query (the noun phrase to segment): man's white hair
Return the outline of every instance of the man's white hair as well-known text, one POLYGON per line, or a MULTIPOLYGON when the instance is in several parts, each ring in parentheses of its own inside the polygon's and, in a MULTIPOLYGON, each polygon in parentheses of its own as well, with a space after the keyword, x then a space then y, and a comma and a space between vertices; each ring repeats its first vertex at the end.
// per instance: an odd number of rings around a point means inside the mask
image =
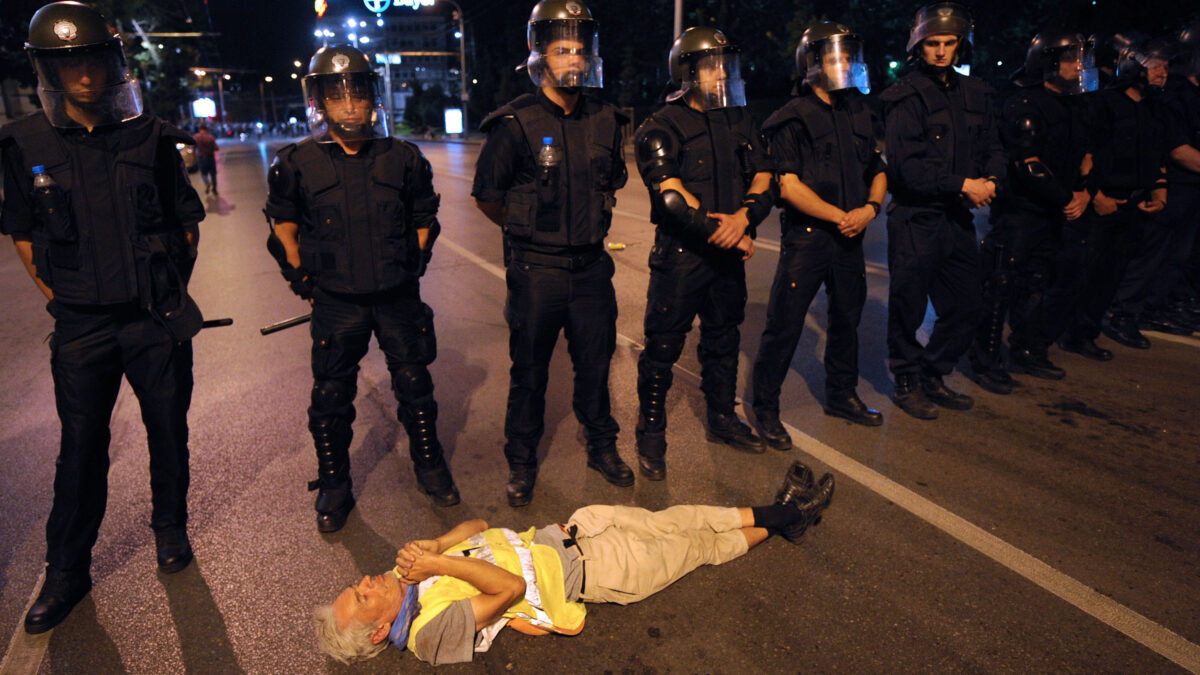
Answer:
POLYGON ((312 618, 316 627, 318 639, 323 650, 332 657, 341 662, 347 664, 371 658, 382 652, 389 643, 385 640, 377 644, 372 644, 370 637, 374 627, 369 624, 351 620, 344 629, 339 630, 337 617, 332 604, 316 607, 312 618))

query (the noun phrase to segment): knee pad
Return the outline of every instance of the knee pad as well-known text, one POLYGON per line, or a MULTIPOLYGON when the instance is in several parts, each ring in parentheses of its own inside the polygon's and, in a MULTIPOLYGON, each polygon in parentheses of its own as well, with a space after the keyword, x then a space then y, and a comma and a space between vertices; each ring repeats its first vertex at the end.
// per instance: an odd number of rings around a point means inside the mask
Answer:
POLYGON ((312 407, 310 413, 317 416, 344 416, 346 407, 350 409, 350 416, 353 420, 353 400, 356 392, 355 384, 337 380, 319 380, 314 383, 312 391, 312 407))
POLYGON ((686 334, 676 333, 663 333, 646 336, 645 353, 651 361, 669 366, 675 363, 681 355, 686 339, 686 334))
POLYGON ((392 383, 394 392, 398 400, 402 402, 418 403, 423 399, 430 397, 433 391, 433 385, 431 376, 426 366, 414 365, 405 365, 397 368, 392 375, 392 383))

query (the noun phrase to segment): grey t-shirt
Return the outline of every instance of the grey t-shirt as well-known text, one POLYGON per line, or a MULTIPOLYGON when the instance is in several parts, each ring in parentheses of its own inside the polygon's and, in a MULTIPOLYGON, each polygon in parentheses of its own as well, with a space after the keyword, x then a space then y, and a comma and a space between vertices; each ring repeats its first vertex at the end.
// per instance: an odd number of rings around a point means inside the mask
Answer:
MULTIPOLYGON (((433 665, 468 662, 473 658, 475 643, 475 620, 469 599, 463 599, 452 604, 426 623, 416 635, 415 653, 418 658, 433 665)), ((582 589, 583 575, 583 564, 576 547, 565 548, 562 540, 567 536, 559 526, 555 524, 536 530, 533 543, 549 546, 555 550, 563 567, 567 603, 578 600, 582 589)))

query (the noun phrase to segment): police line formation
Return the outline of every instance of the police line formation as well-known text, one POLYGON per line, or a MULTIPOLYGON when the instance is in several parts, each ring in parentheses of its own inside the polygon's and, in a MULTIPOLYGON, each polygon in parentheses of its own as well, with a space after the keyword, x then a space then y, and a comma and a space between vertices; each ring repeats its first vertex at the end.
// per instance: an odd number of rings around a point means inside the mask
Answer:
MULTIPOLYGON (((972 379, 990 393, 1010 393, 1013 372, 1055 380, 1065 376, 1047 357, 1051 345, 1103 362, 1113 354, 1094 343, 1101 331, 1125 346, 1147 348, 1138 326, 1186 332, 1197 326, 1198 306, 1188 281, 1200 205, 1200 38, 1194 25, 1173 41, 1122 36, 1096 41, 1069 30, 1036 35, 1004 101, 984 82, 954 70, 970 58, 972 22, 966 7, 943 1, 919 9, 908 39, 910 71, 881 93, 883 121, 864 95, 870 88, 862 41, 849 27, 824 21, 806 30, 797 49, 797 94, 758 128, 748 115, 737 47, 717 28, 691 27, 677 38, 669 54, 671 94, 637 130, 632 144, 656 228, 638 373, 637 468, 649 481, 666 478, 668 389, 687 334, 697 314, 708 439, 750 452, 792 447, 779 418, 779 397, 811 303, 822 284, 829 294, 825 412, 861 425, 881 425, 883 416, 856 396, 859 323, 866 297, 863 234, 888 195, 888 356, 897 408, 921 420, 973 407, 972 397, 949 389, 943 379, 966 354, 972 379), (781 208, 782 248, 751 380, 755 431, 734 413, 739 343, 747 294, 744 265, 755 253, 755 229, 776 205, 781 208), (978 244, 971 211, 990 205, 992 231, 978 244), (926 343, 916 339, 930 301, 939 317, 926 343)), ((178 573, 194 558, 186 530, 189 479, 186 417, 192 389, 192 338, 206 325, 187 291, 204 210, 174 147, 191 136, 146 113, 118 37, 99 13, 77 2, 54 2, 33 15, 26 47, 36 70, 42 110, 0 130, 7 198, 1 223, 54 315, 52 371, 62 434, 47 531, 46 578, 24 624, 31 634, 54 628, 90 589, 91 552, 105 508, 110 416, 122 376, 128 379, 141 406, 151 458, 152 519, 159 569, 178 573)), ((348 45, 317 50, 302 81, 312 137, 279 150, 268 176, 269 249, 294 293, 312 302, 312 396, 308 419, 317 455, 316 520, 321 533, 340 530, 355 505, 349 468, 357 368, 373 333, 385 355, 418 482, 438 507, 460 502, 436 429, 438 408, 428 367, 437 353, 432 312, 418 288, 440 228, 430 166, 414 144, 391 138, 379 80, 363 53, 348 45)), ((616 343, 614 265, 604 246, 617 190, 626 183, 623 113, 591 94, 603 78, 596 22, 579 0, 541 0, 531 12, 525 70, 537 88, 488 115, 472 193, 480 210, 504 230, 511 380, 505 417, 508 503, 521 507, 533 499, 550 358, 560 332, 565 333, 574 370, 573 407, 586 435, 587 465, 616 486, 632 486, 635 475, 615 451, 619 425, 610 412, 609 370, 616 343)), ((814 496, 811 478, 798 499, 814 496)))

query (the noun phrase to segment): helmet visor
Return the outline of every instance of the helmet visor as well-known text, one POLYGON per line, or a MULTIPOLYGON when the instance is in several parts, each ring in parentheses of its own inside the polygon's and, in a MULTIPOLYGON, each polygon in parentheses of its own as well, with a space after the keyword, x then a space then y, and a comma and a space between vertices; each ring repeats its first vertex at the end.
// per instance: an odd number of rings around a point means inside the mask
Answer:
POLYGON ((86 118, 90 123, 98 125, 119 123, 136 118, 142 113, 143 105, 139 86, 128 70, 119 41, 104 44, 81 49, 53 50, 30 50, 30 56, 38 78, 38 95, 48 119, 55 127, 77 127, 83 125, 74 118, 86 118))
POLYGON ((861 41, 855 37, 838 35, 822 41, 815 46, 813 57, 805 79, 810 85, 820 87, 828 91, 832 91, 855 88, 865 94, 870 92, 868 70, 864 59, 861 41))
POLYGON ((371 71, 339 74, 318 74, 306 76, 302 83, 311 135, 317 142, 358 141, 390 137, 390 126, 376 74, 371 71))
POLYGON ((593 21, 571 21, 539 21, 530 28, 530 54, 525 65, 535 86, 584 87, 602 87, 602 60, 599 56, 598 38, 593 21))
POLYGON ((1098 89, 1099 83, 1094 54, 1091 43, 1078 43, 1047 51, 1043 64, 1044 70, 1043 75, 1044 81, 1058 89, 1061 94, 1072 95, 1090 92, 1098 89))
POLYGON ((704 110, 710 110, 734 107, 742 107, 746 105, 745 86, 740 74, 740 59, 735 51, 722 50, 717 52, 704 52, 694 56, 689 56, 683 63, 684 70, 680 84, 680 89, 667 97, 668 102, 687 94, 704 110))

